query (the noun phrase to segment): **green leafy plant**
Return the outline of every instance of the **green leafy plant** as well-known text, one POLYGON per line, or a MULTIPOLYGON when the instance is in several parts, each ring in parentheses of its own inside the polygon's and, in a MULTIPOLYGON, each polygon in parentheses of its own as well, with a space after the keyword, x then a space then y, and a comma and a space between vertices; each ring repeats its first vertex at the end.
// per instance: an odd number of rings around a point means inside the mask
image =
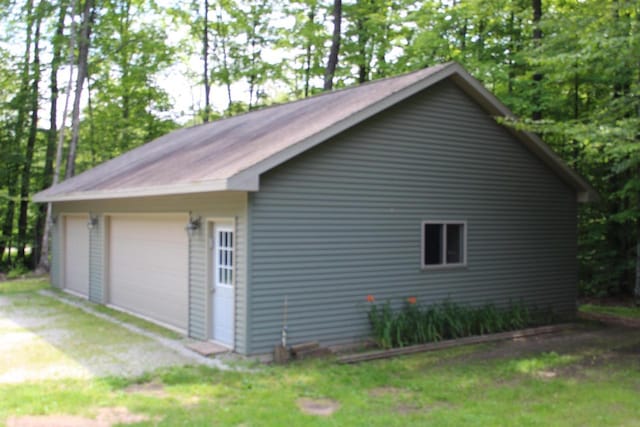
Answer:
POLYGON ((520 302, 512 302, 505 308, 499 308, 492 304, 487 304, 477 307, 462 306, 448 299, 440 303, 427 306, 419 306, 415 297, 407 298, 401 310, 394 311, 390 300, 376 306, 374 296, 368 295, 367 300, 370 304, 368 316, 374 338, 380 347, 385 348, 401 347, 447 339, 452 339, 470 336, 495 333, 552 323, 555 321, 555 314, 550 310, 531 309, 520 302))

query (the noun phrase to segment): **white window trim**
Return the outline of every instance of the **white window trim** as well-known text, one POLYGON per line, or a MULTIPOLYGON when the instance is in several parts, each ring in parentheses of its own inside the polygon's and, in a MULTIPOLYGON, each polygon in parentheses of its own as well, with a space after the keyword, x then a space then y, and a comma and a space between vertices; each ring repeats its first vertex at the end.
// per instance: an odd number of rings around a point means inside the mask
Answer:
POLYGON ((420 261, 422 270, 433 270, 444 269, 463 268, 467 266, 467 220, 426 220, 422 221, 420 233, 421 233, 421 261, 420 261), (429 265, 425 264, 425 224, 452 225, 463 225, 463 262, 459 263, 446 263, 446 236, 443 236, 442 258, 443 262, 440 264, 429 265))

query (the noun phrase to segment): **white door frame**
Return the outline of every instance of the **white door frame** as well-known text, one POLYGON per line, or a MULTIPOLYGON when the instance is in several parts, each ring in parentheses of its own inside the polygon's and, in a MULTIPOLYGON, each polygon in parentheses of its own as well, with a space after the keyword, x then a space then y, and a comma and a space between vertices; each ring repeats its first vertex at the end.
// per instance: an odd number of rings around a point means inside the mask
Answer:
POLYGON ((207 268, 206 296, 207 302, 207 336, 209 340, 233 349, 235 348, 236 323, 235 315, 236 309, 235 305, 237 298, 237 222, 235 217, 215 217, 206 219, 206 231, 205 248, 207 268), (231 346, 227 343, 222 343, 214 339, 214 330, 213 326, 214 316, 214 294, 216 266, 214 260, 213 262, 216 248, 215 241, 215 236, 216 226, 224 226, 229 228, 233 233, 233 241, 232 245, 233 255, 233 264, 232 285, 233 289, 232 340, 231 346))

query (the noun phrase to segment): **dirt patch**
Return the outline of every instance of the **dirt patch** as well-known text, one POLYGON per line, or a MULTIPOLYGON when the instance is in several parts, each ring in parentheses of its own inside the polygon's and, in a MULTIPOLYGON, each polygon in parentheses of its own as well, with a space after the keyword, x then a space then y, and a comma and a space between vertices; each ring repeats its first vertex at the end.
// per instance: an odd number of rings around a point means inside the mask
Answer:
POLYGON ((404 403, 398 405, 394 407, 394 411, 399 414, 404 415, 412 414, 420 412, 426 412, 430 409, 428 408, 423 408, 418 405, 414 404, 410 404, 404 403))
POLYGON ((393 395, 395 395, 406 392, 404 389, 391 386, 383 386, 381 387, 377 387, 369 390, 369 395, 372 397, 383 397, 393 395))
POLYGON ((163 384, 155 382, 151 382, 147 383, 139 384, 134 384, 124 389, 124 392, 130 394, 142 394, 147 396, 160 397, 167 397, 168 394, 164 388, 163 384))
POLYGON ((544 379, 552 379, 557 377, 557 373, 555 371, 551 370, 544 370, 536 372, 536 376, 539 378, 544 379))
POLYGON ((97 422, 102 423, 107 426, 111 426, 115 424, 132 424, 150 420, 150 417, 146 415, 132 413, 125 407, 113 407, 109 408, 101 408, 96 419, 97 422))
POLYGON ((300 398, 297 402, 298 407, 303 413, 311 415, 324 416, 329 416, 336 412, 340 407, 340 403, 334 400, 325 398, 319 399, 304 398, 300 398))
POLYGON ((190 396, 180 399, 180 403, 187 409, 191 408, 195 408, 200 405, 200 404, 202 400, 199 396, 190 396))
POLYGON ((129 424, 138 423, 151 420, 149 416, 131 413, 126 407, 112 407, 110 408, 102 408, 98 411, 98 415, 93 419, 78 416, 66 415, 29 416, 11 417, 7 420, 7 427, 110 427, 116 424, 129 424))
POLYGON ((393 407, 393 411, 401 415, 407 415, 419 413, 427 413, 434 410, 441 408, 449 408, 453 406, 447 403, 437 403, 430 405, 422 406, 416 403, 401 403, 393 407))
POLYGON ((604 354, 612 352, 619 356, 621 351, 625 351, 627 355, 633 354, 636 349, 640 350, 640 330, 619 326, 596 325, 590 324, 577 324, 573 329, 553 334, 548 334, 515 340, 496 343, 487 348, 442 360, 436 365, 455 365, 472 362, 478 362, 491 360, 514 359, 533 356, 542 353, 554 352, 560 354, 604 354))
POLYGON ((592 354, 584 356, 581 360, 575 363, 555 368, 553 371, 560 377, 569 377, 579 379, 598 374, 601 375, 606 375, 606 366, 627 366, 636 368, 640 368, 640 361, 637 353, 630 352, 626 346, 618 349, 597 354, 592 354), (597 367, 597 372, 592 369, 597 367))
POLYGON ((619 325, 636 328, 640 328, 640 319, 634 318, 630 318, 603 313, 595 313, 581 312, 577 314, 579 318, 592 321, 596 321, 612 325, 619 325))
POLYGON ((617 349, 617 352, 622 354, 640 356, 640 342, 636 343, 635 343, 625 346, 623 346, 617 349))
POLYGON ((77 416, 61 415, 51 415, 49 416, 33 416, 11 417, 7 420, 7 427, 102 427, 102 425, 97 423, 97 421, 77 416))

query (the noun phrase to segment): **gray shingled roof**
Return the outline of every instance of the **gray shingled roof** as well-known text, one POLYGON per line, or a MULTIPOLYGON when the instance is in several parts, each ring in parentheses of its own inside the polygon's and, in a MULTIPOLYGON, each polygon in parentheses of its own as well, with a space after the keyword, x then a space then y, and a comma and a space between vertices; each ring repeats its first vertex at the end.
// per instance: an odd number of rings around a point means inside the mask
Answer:
MULTIPOLYGON (((174 131, 35 195, 34 202, 73 200, 102 199, 231 190, 258 191, 260 174, 373 115, 446 78, 450 78, 494 115, 513 116, 504 106, 456 63, 447 63, 414 72, 259 110, 201 125, 174 131)), ((548 147, 533 135, 517 132, 520 139, 533 150, 580 193, 588 195, 579 198, 587 199, 592 190, 584 181, 559 160, 548 147)))

